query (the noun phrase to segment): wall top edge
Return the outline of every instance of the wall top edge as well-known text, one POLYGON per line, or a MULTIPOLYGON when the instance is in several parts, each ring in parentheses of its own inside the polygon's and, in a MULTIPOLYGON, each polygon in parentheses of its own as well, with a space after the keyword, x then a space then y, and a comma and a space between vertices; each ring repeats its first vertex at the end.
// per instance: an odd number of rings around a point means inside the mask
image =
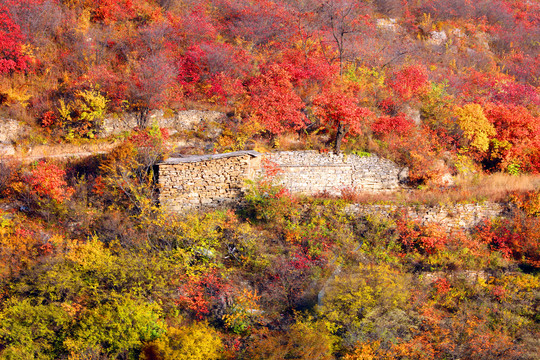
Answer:
POLYGON ((158 165, 171 165, 183 163, 194 163, 204 161, 221 159, 225 158, 238 157, 248 155, 253 157, 257 157, 263 154, 256 151, 250 150, 245 151, 239 151, 226 153, 205 155, 196 155, 182 156, 182 155, 171 157, 166 160, 162 162, 158 163, 158 165))

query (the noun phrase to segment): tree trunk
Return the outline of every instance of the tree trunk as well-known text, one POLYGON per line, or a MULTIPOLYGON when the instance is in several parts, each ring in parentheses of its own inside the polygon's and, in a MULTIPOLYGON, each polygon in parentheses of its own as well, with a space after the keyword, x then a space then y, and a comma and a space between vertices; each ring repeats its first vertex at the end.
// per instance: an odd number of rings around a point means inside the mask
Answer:
POLYGON ((140 129, 144 129, 148 126, 148 122, 149 112, 150 111, 149 107, 145 106, 141 106, 138 111, 137 114, 137 125, 140 129))
POLYGON ((343 122, 339 122, 336 135, 334 150, 335 153, 338 154, 340 153, 341 143, 348 131, 350 126, 349 124, 343 124, 343 122))

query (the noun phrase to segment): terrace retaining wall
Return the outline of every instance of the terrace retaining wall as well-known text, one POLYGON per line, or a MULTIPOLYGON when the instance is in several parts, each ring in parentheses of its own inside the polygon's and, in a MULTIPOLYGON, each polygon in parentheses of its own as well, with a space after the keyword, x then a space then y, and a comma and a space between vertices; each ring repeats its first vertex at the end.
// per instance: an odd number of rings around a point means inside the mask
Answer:
POLYGON ((400 186, 400 182, 406 178, 407 170, 399 167, 390 161, 373 156, 322 154, 315 151, 299 151, 279 152, 262 154, 254 151, 242 151, 232 153, 198 156, 173 157, 159 164, 160 199, 162 206, 175 212, 187 208, 218 205, 227 202, 237 201, 243 194, 246 180, 254 180, 260 177, 268 177, 268 165, 277 166, 280 170, 275 181, 293 193, 311 195, 322 192, 338 196, 343 189, 351 189, 376 192, 397 190, 400 186))
MULTIPOLYGON (((263 154, 253 151, 241 151, 230 153, 212 155, 173 157, 158 165, 161 206, 170 211, 181 212, 188 209, 212 207, 223 204, 239 203, 246 189, 246 180, 254 180, 268 176, 271 168, 280 170, 274 180, 293 193, 310 195, 321 193, 339 195, 343 189, 352 189, 360 191, 383 192, 398 190, 407 177, 407 169, 399 167, 391 161, 374 156, 323 154, 313 151, 294 151, 267 153, 263 154)), ((412 206, 365 204, 352 204, 345 210, 350 214, 356 216, 376 216, 389 219, 397 212, 403 212, 410 218, 423 224, 436 223, 448 231, 461 230, 469 230, 486 220, 507 215, 510 211, 504 204, 488 202, 476 204, 420 205, 412 206)))
POLYGON ((357 204, 351 205, 345 210, 349 213, 358 216, 369 216, 387 219, 399 212, 405 215, 409 218, 425 225, 431 223, 435 223, 445 230, 450 232, 461 230, 470 230, 487 220, 507 216, 512 212, 505 204, 492 202, 483 202, 481 203, 459 204, 429 205, 416 205, 412 206, 394 205, 362 204, 357 204))
MULTIPOLYGON (((286 151, 265 154, 264 159, 275 164, 282 170, 277 179, 278 183, 294 193, 300 193, 311 195, 323 192, 332 195, 340 195, 343 189, 359 191, 379 192, 392 191, 399 189, 408 176, 408 169, 398 166, 392 161, 375 156, 377 155, 362 156, 330 153, 322 154, 316 151, 286 151)), ((261 176, 264 172, 264 167, 258 171, 261 176)))

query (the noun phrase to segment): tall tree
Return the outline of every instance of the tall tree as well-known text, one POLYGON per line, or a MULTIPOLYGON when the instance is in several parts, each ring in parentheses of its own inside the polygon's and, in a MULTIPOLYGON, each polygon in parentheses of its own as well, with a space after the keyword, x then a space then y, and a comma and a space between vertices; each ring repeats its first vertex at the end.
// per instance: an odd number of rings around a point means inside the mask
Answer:
POLYGON ((167 47, 166 40, 170 30, 166 24, 162 24, 156 23, 139 30, 139 36, 135 41, 137 48, 133 52, 131 81, 128 90, 130 97, 132 107, 137 113, 137 120, 138 126, 143 128, 148 125, 148 115, 150 110, 163 104, 167 98, 167 91, 172 85, 177 74, 172 57, 167 47))
POLYGON ((367 30, 370 17, 370 7, 364 2, 353 0, 325 0, 321 2, 318 12, 326 34, 323 41, 331 43, 335 45, 340 66, 340 74, 342 74, 344 63, 347 59, 353 57, 354 46, 350 46, 367 30))
POLYGON ((289 130, 298 130, 306 127, 307 119, 305 115, 301 110, 306 106, 302 100, 294 91, 291 81, 291 75, 284 69, 277 65, 273 64, 259 76, 252 80, 250 88, 251 97, 249 106, 252 110, 251 115, 252 119, 263 126, 267 130, 273 134, 279 134, 289 130))
POLYGON ((341 148, 341 144, 347 135, 360 135, 362 132, 362 125, 374 115, 369 109, 359 106, 357 97, 345 89, 335 86, 325 90, 313 100, 314 109, 314 113, 321 119, 323 124, 336 130, 336 134, 334 140, 334 149, 335 153, 339 153, 341 148))

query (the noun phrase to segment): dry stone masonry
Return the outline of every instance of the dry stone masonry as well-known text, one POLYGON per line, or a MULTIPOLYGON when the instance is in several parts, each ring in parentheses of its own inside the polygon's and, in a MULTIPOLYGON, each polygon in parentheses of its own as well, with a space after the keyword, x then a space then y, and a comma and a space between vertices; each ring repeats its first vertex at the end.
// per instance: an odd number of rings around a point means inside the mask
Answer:
POLYGON ((405 214, 412 220, 416 220, 423 224, 433 223, 437 224, 447 231, 466 230, 471 230, 476 226, 487 220, 499 217, 503 217, 510 213, 511 209, 509 209, 504 204, 491 202, 485 202, 481 203, 433 205, 435 206, 423 205, 411 206, 389 205, 355 204, 348 207, 347 211, 358 216, 373 216, 383 218, 387 218, 391 217, 393 213, 400 212, 405 214))
MULTIPOLYGON (((288 151, 265 154, 265 159, 276 164, 281 168, 282 172, 278 180, 280 184, 294 193, 300 193, 311 195, 324 192, 334 195, 340 195, 343 189, 353 189, 357 191, 368 191, 373 192, 394 191, 401 187, 400 183, 408 177, 408 170, 397 166, 393 161, 380 158, 374 155, 366 156, 349 155, 328 153, 322 154, 316 151, 288 151)), ((259 173, 265 172, 262 168, 259 173)))
POLYGON ((241 197, 246 179, 253 178, 254 174, 253 166, 258 162, 252 158, 259 157, 259 153, 252 151, 241 151, 225 154, 181 157, 171 158, 159 164, 158 179, 160 187, 160 205, 169 211, 179 212, 192 208, 198 208, 208 206, 213 206, 237 200, 241 197))
MULTIPOLYGON (((153 110, 149 116, 149 125, 156 123, 159 127, 168 129, 171 134, 180 131, 192 131, 202 126, 207 125, 217 124, 223 121, 227 117, 224 113, 213 111, 188 110, 169 115, 165 114, 164 110, 153 110)), ((125 114, 118 117, 109 117, 104 119, 100 133, 100 137, 107 137, 131 130, 137 126, 137 119, 135 114, 125 114)), ((211 125, 208 129, 215 132, 219 131, 219 128, 211 125)))
POLYGON ((323 154, 313 151, 280 152, 263 154, 253 151, 242 151, 230 153, 213 155, 178 157, 169 159, 159 165, 160 202, 163 207, 172 211, 181 211, 188 208, 211 206, 238 200, 241 196, 246 180, 254 180, 265 175, 265 163, 274 163, 282 170, 276 181, 294 193, 313 194, 324 192, 331 194, 339 194, 345 188, 367 191, 391 191, 400 188, 400 182, 406 175, 406 169, 400 168, 390 161, 373 156, 323 154))
MULTIPOLYGON (((213 206, 240 201, 246 186, 246 180, 255 180, 265 175, 265 170, 269 164, 277 165, 281 172, 276 180, 293 193, 314 194, 324 192, 332 194, 339 194, 343 188, 353 188, 357 190, 376 192, 397 190, 407 176, 407 169, 399 167, 392 162, 373 155, 369 156, 322 154, 315 151, 298 151, 278 152, 262 154, 254 151, 241 151, 224 154, 177 157, 171 158, 159 164, 160 203, 163 208, 175 212, 181 212, 189 209, 213 206)), ((375 216, 387 219, 397 212, 404 212, 410 218, 423 223, 437 223, 448 231, 469 230, 485 220, 505 216, 509 211, 503 204, 487 202, 479 204, 419 205, 415 206, 357 204, 350 205, 346 211, 357 216, 375 216)))

